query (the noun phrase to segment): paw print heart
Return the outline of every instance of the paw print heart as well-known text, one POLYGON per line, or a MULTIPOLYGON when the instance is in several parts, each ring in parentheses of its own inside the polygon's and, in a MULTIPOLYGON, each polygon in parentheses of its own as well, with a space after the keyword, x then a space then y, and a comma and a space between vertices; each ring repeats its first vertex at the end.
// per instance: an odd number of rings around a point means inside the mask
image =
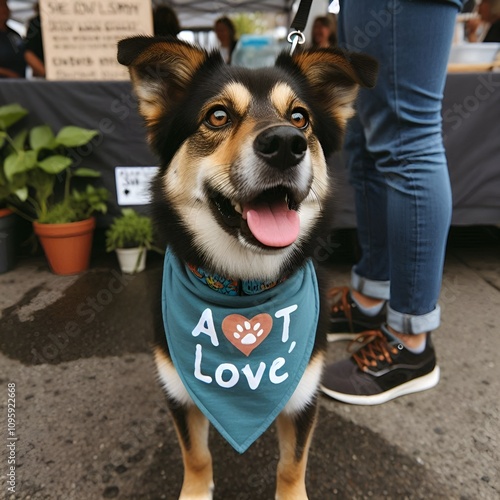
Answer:
POLYGON ((253 350, 261 344, 269 334, 272 328, 273 320, 269 314, 263 313, 257 315, 250 319, 238 314, 232 314, 225 317, 222 323, 222 329, 225 336, 234 346, 247 356, 249 356, 253 350))

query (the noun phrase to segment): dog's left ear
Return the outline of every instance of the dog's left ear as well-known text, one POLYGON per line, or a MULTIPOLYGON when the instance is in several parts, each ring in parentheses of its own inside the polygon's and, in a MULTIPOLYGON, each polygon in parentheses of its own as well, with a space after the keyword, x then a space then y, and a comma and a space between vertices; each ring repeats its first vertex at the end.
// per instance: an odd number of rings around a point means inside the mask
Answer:
POLYGON ((139 36, 121 40, 118 44, 118 61, 123 65, 128 66, 134 89, 139 101, 139 110, 149 127, 156 124, 160 118, 170 110, 172 106, 180 100, 198 68, 204 63, 208 55, 205 51, 171 37, 156 37, 139 36))
POLYGON ((300 52, 296 53, 292 58, 307 79, 318 99, 327 103, 328 110, 332 116, 343 124, 354 114, 353 105, 360 86, 371 88, 375 86, 378 68, 378 62, 371 57, 363 54, 346 52, 339 49, 325 49, 300 52))

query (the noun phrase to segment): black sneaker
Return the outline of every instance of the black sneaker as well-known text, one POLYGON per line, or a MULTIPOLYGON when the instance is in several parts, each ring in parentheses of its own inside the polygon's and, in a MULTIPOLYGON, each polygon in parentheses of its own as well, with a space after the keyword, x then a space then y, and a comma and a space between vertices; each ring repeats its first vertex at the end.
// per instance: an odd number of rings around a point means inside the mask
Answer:
POLYGON ((344 340, 352 340, 356 338, 359 333, 369 330, 380 329, 381 325, 386 322, 386 311, 387 307, 385 303, 381 311, 375 316, 371 317, 364 314, 358 308, 351 295, 349 287, 333 287, 329 292, 329 296, 334 298, 331 308, 330 317, 330 328, 327 334, 327 338, 329 342, 344 340))
POLYGON ((437 385, 440 375, 440 370, 436 363, 435 353, 429 334, 424 352, 420 354, 415 354, 405 348, 402 343, 384 333, 384 329, 362 333, 354 342, 359 342, 364 345, 349 358, 327 366, 323 375, 321 390, 327 395, 342 402, 360 405, 372 405, 381 404, 400 396, 429 389, 437 385))

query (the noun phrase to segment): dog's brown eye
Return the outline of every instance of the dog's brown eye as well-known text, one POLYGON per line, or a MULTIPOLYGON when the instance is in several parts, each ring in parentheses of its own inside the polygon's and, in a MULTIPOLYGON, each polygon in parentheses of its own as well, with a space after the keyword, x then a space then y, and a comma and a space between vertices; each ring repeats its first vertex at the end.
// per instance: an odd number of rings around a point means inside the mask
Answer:
POLYGON ((293 111, 291 115, 291 121, 293 125, 300 129, 303 129, 307 127, 309 123, 309 118, 307 113, 304 109, 298 108, 293 111))
POLYGON ((228 113, 222 108, 217 108, 210 111, 207 116, 206 120, 207 124, 212 127, 217 128, 221 127, 225 125, 230 122, 228 113))

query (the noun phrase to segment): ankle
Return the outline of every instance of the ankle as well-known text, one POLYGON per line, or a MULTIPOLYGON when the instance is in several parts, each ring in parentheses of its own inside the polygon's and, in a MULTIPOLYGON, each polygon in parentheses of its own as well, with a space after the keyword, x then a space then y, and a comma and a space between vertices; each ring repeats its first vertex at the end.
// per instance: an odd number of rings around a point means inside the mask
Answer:
POLYGON ((417 334, 408 334, 400 332, 387 325, 388 331, 395 337, 400 340, 407 347, 412 350, 419 350, 426 341, 428 332, 417 334))
POLYGON ((364 307, 368 308, 377 306, 384 302, 384 299, 381 299, 367 296, 355 290, 351 290, 351 295, 354 300, 364 307))

